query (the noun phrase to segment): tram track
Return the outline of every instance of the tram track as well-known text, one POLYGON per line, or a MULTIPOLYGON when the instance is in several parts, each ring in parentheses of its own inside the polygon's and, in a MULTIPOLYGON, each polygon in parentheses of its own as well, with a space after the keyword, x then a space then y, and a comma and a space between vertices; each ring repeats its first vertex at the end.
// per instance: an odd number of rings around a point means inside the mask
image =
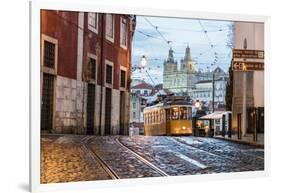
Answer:
MULTIPOLYGON (((121 179, 120 175, 117 174, 111 166, 106 163, 100 155, 93 150, 89 145, 91 142, 89 141, 93 138, 90 136, 86 136, 88 137, 83 138, 82 143, 82 148, 90 157, 96 161, 109 176, 113 179, 121 179)), ((125 145, 120 141, 118 137, 115 137, 113 140, 117 145, 127 152, 132 155, 138 160, 153 171, 155 173, 160 176, 169 176, 169 175, 149 161, 131 149, 125 145)))
MULTIPOLYGON (((226 156, 220 155, 216 153, 212 153, 206 150, 204 150, 189 144, 178 139, 171 139, 171 140, 180 144, 185 145, 198 150, 199 151, 203 152, 210 155, 222 158, 223 159, 225 159, 231 162, 233 162, 233 158, 232 160, 229 156, 226 156)), ((249 171, 255 171, 255 169, 249 168, 251 167, 243 166, 239 166, 242 168, 249 171)))
POLYGON ((120 138, 116 138, 115 141, 117 144, 132 154, 138 159, 146 165, 155 171, 161 176, 169 176, 169 175, 158 167, 156 166, 152 163, 137 153, 133 150, 122 143, 119 139, 120 138))
POLYGON ((85 153, 86 153, 101 166, 101 167, 111 178, 117 180, 115 179, 120 179, 120 178, 116 173, 102 158, 88 146, 88 143, 91 138, 92 137, 88 136, 84 138, 83 137, 81 144, 82 144, 82 148, 85 153))

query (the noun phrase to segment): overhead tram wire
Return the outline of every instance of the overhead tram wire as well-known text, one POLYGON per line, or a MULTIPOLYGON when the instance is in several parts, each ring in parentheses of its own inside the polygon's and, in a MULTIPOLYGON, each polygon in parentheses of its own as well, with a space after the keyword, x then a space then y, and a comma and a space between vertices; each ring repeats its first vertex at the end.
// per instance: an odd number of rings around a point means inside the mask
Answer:
MULTIPOLYGON (((168 27, 158 26, 158 28, 170 30, 186 31, 189 32, 201 33, 204 31, 200 30, 197 30, 185 28, 178 28, 168 27)), ((213 30, 208 30, 208 32, 221 32, 229 30, 227 29, 229 28, 221 27, 219 29, 213 30)), ((138 23, 143 24, 147 24, 147 23, 139 21, 138 22, 138 23)))
POLYGON ((211 64, 212 66, 216 64, 217 64, 218 57, 217 56, 217 52, 215 52, 214 48, 213 50, 214 46, 208 34, 208 32, 203 25, 200 19, 198 19, 198 21, 207 39, 209 44, 210 44, 210 48, 211 47, 209 51, 212 50, 214 51, 214 60, 212 64, 211 64))
POLYGON ((139 30, 137 30, 135 31, 149 38, 152 38, 157 39, 162 41, 162 39, 158 37, 151 35, 139 30))
POLYGON ((207 33, 209 32, 204 28, 204 27, 200 20, 198 20, 199 23, 204 33, 205 34, 208 41, 211 47, 213 47, 213 46, 212 42, 207 33))
MULTIPOLYGON (((221 31, 225 31, 221 28, 217 30, 212 31, 208 30, 206 30, 204 26, 200 20, 198 20, 199 23, 202 30, 198 30, 197 32, 204 33, 208 41, 208 43, 210 46, 210 48, 203 52, 199 53, 199 56, 195 57, 197 60, 205 54, 213 50, 214 54, 214 60, 211 64, 210 62, 211 66, 218 64, 218 54, 214 49, 215 46, 218 46, 218 44, 214 45, 211 40, 211 39, 208 34, 210 32, 221 31)), ((159 31, 159 26, 154 25, 148 18, 144 17, 143 17, 147 23, 148 24, 154 29, 155 29, 157 33, 162 37, 160 38, 159 38, 155 36, 148 34, 139 30, 137 31, 140 33, 145 36, 149 38, 152 38, 160 40, 161 39, 167 44, 169 48, 171 48, 171 44, 169 43, 173 42, 174 44, 174 41, 170 41, 165 38, 163 34, 159 31)), ((174 52, 175 54, 179 54, 180 53, 174 52)), ((161 27, 162 30, 162 28, 164 29, 166 27, 161 27)), ((203 63, 199 64, 202 65, 202 64, 203 63)))
POLYGON ((146 17, 143 17, 147 22, 148 23, 153 27, 162 38, 167 44, 169 48, 172 48, 170 44, 172 42, 168 40, 163 36, 163 34, 158 30, 158 26, 153 25, 146 17))
MULTIPOLYGON (((199 56, 195 58, 198 58, 204 54, 212 50, 214 51, 214 55, 215 57, 212 65, 216 64, 217 62, 217 58, 216 54, 217 54, 213 49, 215 46, 212 42, 208 34, 208 32, 210 32, 211 31, 207 31, 200 20, 198 20, 199 23, 202 29, 201 31, 197 31, 199 32, 203 32, 205 35, 208 41, 209 46, 210 44, 210 49, 207 50, 199 54, 199 56)), ((157 26, 153 24, 152 23, 149 19, 143 16, 143 17, 148 24, 153 27, 156 31, 168 45, 171 49, 171 47, 170 43, 174 41, 171 41, 167 40, 159 30, 159 26, 157 26)), ((159 39, 157 38, 152 36, 144 33, 142 31, 142 34, 147 36, 148 37, 159 39)), ((223 31, 221 27, 218 31, 223 31)), ((177 54, 176 51, 175 54, 177 54)))

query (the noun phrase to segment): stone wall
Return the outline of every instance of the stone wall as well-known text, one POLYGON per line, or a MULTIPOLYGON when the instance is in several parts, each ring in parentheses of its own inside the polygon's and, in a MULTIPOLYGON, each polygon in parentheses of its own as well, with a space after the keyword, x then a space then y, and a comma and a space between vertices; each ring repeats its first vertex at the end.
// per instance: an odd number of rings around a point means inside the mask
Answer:
MULTIPOLYGON (((54 122, 54 126, 53 133, 72 134, 86 134, 87 118, 87 83, 64 77, 57 76, 56 80, 55 93, 55 101, 54 122)), ((95 103, 94 122, 93 135, 104 135, 105 115, 105 88, 104 86, 101 94, 101 88, 98 84, 95 87, 95 103), (100 117, 100 108, 101 96, 102 98, 102 107, 101 120, 100 117)), ((111 121, 111 134, 115 135, 119 134, 120 130, 120 90, 112 89, 111 121)), ((125 121, 127 124, 125 130, 126 134, 128 129, 130 112, 129 110, 130 106, 129 102, 130 100, 128 92, 125 92, 125 121)))
POLYGON ((111 117, 111 133, 114 135, 119 134, 120 126, 120 90, 112 89, 112 103, 111 110, 112 108, 111 117))
POLYGON ((86 83, 72 79, 60 76, 56 76, 55 97, 55 110, 54 114, 55 117, 53 133, 72 133, 81 134, 85 133, 85 125, 86 123, 84 118, 86 113, 86 97, 87 97, 85 93, 87 93, 86 83))

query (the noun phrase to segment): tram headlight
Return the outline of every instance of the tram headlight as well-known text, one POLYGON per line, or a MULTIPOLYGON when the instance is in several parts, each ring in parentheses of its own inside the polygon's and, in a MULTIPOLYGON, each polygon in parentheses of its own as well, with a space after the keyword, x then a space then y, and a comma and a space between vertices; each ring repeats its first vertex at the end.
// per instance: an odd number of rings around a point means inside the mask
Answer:
POLYGON ((186 126, 182 126, 182 130, 186 130, 187 129, 186 126))

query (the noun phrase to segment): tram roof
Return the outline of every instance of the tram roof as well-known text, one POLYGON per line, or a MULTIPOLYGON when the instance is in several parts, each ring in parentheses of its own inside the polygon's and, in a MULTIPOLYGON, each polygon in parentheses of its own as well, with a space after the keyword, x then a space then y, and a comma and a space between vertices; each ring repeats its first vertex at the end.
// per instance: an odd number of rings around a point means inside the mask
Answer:
POLYGON ((149 106, 145 107, 145 110, 150 110, 154 108, 159 108, 157 107, 161 108, 159 107, 164 107, 168 108, 172 106, 187 106, 192 107, 194 106, 188 103, 159 103, 151 106, 149 106))

